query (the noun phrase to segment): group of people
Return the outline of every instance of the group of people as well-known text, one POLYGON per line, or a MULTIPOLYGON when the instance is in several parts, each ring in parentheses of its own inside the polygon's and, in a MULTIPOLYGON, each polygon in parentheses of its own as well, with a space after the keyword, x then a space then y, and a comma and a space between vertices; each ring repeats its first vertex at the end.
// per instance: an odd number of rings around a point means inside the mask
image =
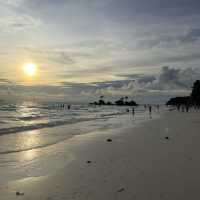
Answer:
MULTIPOLYGON (((147 104, 149 105, 144 105, 145 110, 148 109, 150 116, 152 112, 152 105, 147 104)), ((160 105, 158 104, 153 106, 157 107, 156 108, 159 113, 160 107, 160 105)))
MULTIPOLYGON (((144 107, 146 111, 148 109, 149 113, 150 117, 152 113, 152 105, 148 105, 150 104, 146 105, 145 103, 144 107)), ((156 108, 159 113, 160 106, 158 103, 157 105, 155 105, 156 108)), ((132 107, 132 114, 135 115, 135 109, 136 108, 132 107)), ((128 112, 129 112, 129 109, 125 110, 128 112)))
POLYGON ((54 105, 54 108, 61 109, 66 109, 66 107, 69 111, 71 109, 71 105, 67 105, 62 103, 63 104, 60 104, 54 105))
POLYGON ((186 112, 184 111, 189 112, 190 106, 188 105, 179 105, 181 104, 177 105, 177 110, 179 111, 186 112))

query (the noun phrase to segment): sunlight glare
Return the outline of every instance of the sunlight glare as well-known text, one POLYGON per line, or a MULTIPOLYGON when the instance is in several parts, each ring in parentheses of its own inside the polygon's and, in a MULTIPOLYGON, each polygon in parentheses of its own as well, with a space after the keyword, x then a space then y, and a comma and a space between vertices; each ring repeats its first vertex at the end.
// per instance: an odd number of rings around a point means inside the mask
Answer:
POLYGON ((25 64, 23 67, 24 73, 29 76, 34 76, 36 73, 37 68, 35 64, 31 63, 27 63, 29 64, 25 64))

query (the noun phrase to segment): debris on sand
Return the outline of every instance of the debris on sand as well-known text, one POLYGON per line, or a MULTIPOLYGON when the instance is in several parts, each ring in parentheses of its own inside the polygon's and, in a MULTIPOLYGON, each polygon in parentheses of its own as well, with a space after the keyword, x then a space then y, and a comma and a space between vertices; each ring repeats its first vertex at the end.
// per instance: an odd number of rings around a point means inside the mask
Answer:
POLYGON ((16 194, 18 196, 23 196, 25 194, 22 192, 17 191, 16 194))
POLYGON ((125 188, 121 188, 117 190, 117 192, 121 192, 125 191, 125 188))
POLYGON ((107 142, 112 142, 112 139, 107 139, 107 142))

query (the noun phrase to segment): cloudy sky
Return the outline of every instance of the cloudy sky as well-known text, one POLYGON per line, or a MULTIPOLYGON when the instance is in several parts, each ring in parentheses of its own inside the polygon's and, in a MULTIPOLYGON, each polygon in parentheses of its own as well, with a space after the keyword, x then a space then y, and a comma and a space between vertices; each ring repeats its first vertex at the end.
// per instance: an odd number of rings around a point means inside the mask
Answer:
POLYGON ((200 0, 100 0, 0 0, 0 98, 5 100, 16 99, 48 99, 72 101, 90 101, 103 94, 109 99, 125 95, 135 98, 139 101, 163 101, 171 96, 180 95, 187 95, 190 91, 192 82, 200 77, 200 0), (34 63, 37 67, 37 71, 34 77, 29 77, 23 72, 24 63, 34 63))

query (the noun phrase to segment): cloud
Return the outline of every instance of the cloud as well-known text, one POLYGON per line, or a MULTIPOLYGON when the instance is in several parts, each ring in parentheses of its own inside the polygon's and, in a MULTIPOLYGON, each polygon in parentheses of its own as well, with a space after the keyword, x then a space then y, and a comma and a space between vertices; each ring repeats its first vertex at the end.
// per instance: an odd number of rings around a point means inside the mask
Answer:
POLYGON ((0 5, 10 6, 13 7, 17 7, 21 5, 25 0, 0 0, 0 5))
POLYGON ((1 78, 0 78, 0 84, 12 84, 14 82, 10 80, 9 79, 1 78))
POLYGON ((9 16, 1 18, 0 19, 0 29, 5 32, 10 32, 12 33, 14 31, 21 31, 21 30, 25 31, 31 29, 37 28, 41 25, 41 21, 38 19, 36 19, 28 15, 12 15, 14 16, 9 16))
POLYGON ((118 76, 119 80, 113 81, 96 82, 88 83, 84 83, 62 82, 58 85, 42 85, 28 86, 21 83, 15 83, 7 79, 1 78, 0 81, 0 93, 2 97, 9 99, 31 99, 34 95, 34 99, 46 100, 44 99, 48 96, 48 100, 63 100, 72 102, 87 102, 95 100, 101 95, 105 96, 107 100, 114 100, 119 97, 126 96, 136 99, 141 102, 145 99, 162 99, 162 101, 167 100, 170 96, 183 95, 188 95, 191 91, 191 87, 194 81, 200 78, 200 70, 193 68, 179 69, 166 66, 162 68, 161 72, 158 76, 154 75, 136 74, 125 75, 118 76))
POLYGON ((195 28, 191 29, 188 33, 181 37, 180 36, 180 41, 185 42, 194 42, 200 39, 200 28, 195 28))
POLYGON ((92 90, 85 89, 81 94, 90 96, 97 95, 104 95, 109 97, 118 96, 133 96, 135 97, 140 96, 144 96, 161 95, 159 96, 182 95, 189 94, 191 90, 192 85, 195 80, 200 79, 200 70, 191 68, 183 69, 177 69, 166 66, 162 68, 162 70, 159 76, 144 76, 146 75, 140 76, 135 76, 135 80, 124 80, 113 82, 96 83, 92 90))
POLYGON ((200 79, 200 70, 198 69, 191 68, 181 69, 176 69, 172 68, 165 66, 167 67, 163 67, 157 83, 153 86, 155 89, 164 90, 178 90, 180 89, 191 90, 191 86, 192 86, 194 81, 198 79, 200 79))
POLYGON ((150 18, 151 17, 156 17, 157 19, 158 15, 161 18, 166 17, 170 19, 178 16, 182 17, 182 16, 194 14, 193 15, 200 13, 198 11, 200 4, 198 0, 177 0, 169 1, 151 0, 151 3, 147 0, 123 0, 125 1, 117 0, 113 0, 107 7, 107 12, 110 11, 110 16, 114 17, 118 19, 126 19, 133 20, 135 15, 142 18, 144 15, 150 18), (126 11, 125 15, 120 15, 121 11, 126 11))
POLYGON ((93 56, 86 52, 74 50, 66 47, 62 45, 53 45, 55 46, 43 47, 34 48, 32 47, 20 47, 20 49, 21 49, 28 53, 32 58, 40 61, 43 60, 43 62, 45 61, 49 63, 49 62, 61 64, 74 64, 77 60, 85 58, 86 59, 91 59, 91 57, 93 56))
POLYGON ((200 29, 195 27, 194 27, 187 30, 185 31, 181 30, 177 32, 158 35, 155 34, 153 37, 148 37, 144 39, 138 40, 137 47, 142 48, 152 48, 157 47, 161 48, 172 47, 178 45, 183 45, 185 44, 198 42, 200 38, 200 29))
MULTIPOLYGON (((1 63, 0 72, 6 74, 10 77, 15 73, 18 73, 16 65, 22 65, 21 62, 35 62, 38 66, 40 73, 38 77, 42 79, 45 75, 45 80, 52 85, 59 82, 79 82, 80 84, 74 85, 62 85, 64 93, 69 93, 75 95, 76 92, 105 92, 115 95, 132 92, 131 94, 160 93, 172 88, 173 91, 188 90, 189 80, 185 83, 181 77, 185 67, 198 67, 200 62, 200 55, 199 51, 200 45, 200 31, 199 27, 200 17, 199 13, 200 3, 196 0, 176 0, 172 1, 148 0, 75 0, 0 0, 0 38, 2 38, 0 52, 8 52, 6 56, 2 56, 1 63), (163 70, 159 79, 158 73, 162 65, 171 65, 183 68, 183 71, 171 68, 163 70), (26 47, 22 50, 18 48, 19 45, 24 46, 28 46, 31 48, 26 47), (169 84, 164 83, 171 77, 169 84), (81 84, 84 83, 90 82, 90 84, 81 84)), ((191 74, 188 70, 188 75, 194 79, 193 75, 194 69, 191 74)))

